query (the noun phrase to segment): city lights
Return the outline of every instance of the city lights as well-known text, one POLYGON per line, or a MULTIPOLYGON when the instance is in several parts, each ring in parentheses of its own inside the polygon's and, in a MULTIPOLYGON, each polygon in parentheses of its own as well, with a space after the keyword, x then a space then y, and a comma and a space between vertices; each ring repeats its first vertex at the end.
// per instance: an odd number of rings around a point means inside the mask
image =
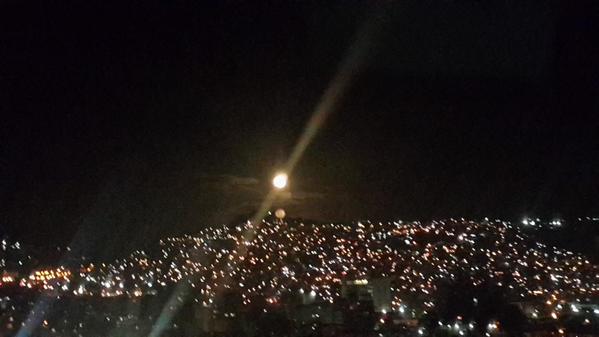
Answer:
MULTIPOLYGON (((239 292, 243 308, 249 308, 257 296, 263 298, 267 304, 266 310, 279 308, 290 291, 311 303, 334 303, 344 296, 340 289, 344 286, 375 288, 378 280, 389 280, 389 301, 380 312, 410 317, 437 308, 439 285, 461 275, 473 286, 488 284, 498 287, 513 301, 524 301, 533 306, 528 317, 535 320, 551 319, 557 324, 570 313, 580 315, 589 312, 595 317, 599 316, 599 306, 585 306, 582 301, 599 295, 599 268, 581 255, 530 240, 519 227, 504 221, 479 222, 453 219, 425 222, 372 222, 315 224, 275 217, 265 220, 257 227, 249 221, 236 226, 217 226, 205 228, 195 234, 164 238, 148 250, 136 250, 128 256, 109 263, 82 264, 77 268, 63 266, 32 268, 28 273, 4 270, 0 289, 11 284, 33 291, 68 295, 77 298, 141 298, 155 295, 174 285, 185 283, 193 290, 188 296, 205 308, 213 308, 220 289, 239 292), (250 241, 243 234, 255 230, 256 236, 250 241)), ((442 323, 457 334, 466 334, 475 327, 472 323, 463 323, 461 315, 456 321, 442 323)), ((487 326, 489 333, 498 330, 500 322, 493 321, 487 326)), ((475 306, 481 305, 481 298, 472 296, 469 300, 475 306)), ((26 264, 27 260, 9 261, 10 265, 26 264)), ((21 250, 7 242, 5 246, 15 250, 21 250)))

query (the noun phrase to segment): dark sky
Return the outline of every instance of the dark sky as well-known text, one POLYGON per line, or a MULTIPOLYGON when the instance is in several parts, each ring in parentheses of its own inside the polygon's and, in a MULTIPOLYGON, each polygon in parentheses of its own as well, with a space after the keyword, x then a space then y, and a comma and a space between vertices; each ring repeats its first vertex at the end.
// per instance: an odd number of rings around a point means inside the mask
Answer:
POLYGON ((495 217, 595 215, 599 213, 598 58, 596 7, 578 1, 575 8, 556 2, 498 1, 269 1, 214 1, 212 6, 196 1, 117 3, 8 1, 0 4, 0 105, 1 112, 0 230, 36 242, 67 242, 81 239, 99 245, 108 238, 144 241, 166 234, 195 231, 207 223, 225 223, 251 213, 267 192, 271 174, 285 162, 317 103, 354 44, 361 53, 349 87, 292 174, 289 194, 279 200, 291 216, 328 220, 368 218, 495 217))

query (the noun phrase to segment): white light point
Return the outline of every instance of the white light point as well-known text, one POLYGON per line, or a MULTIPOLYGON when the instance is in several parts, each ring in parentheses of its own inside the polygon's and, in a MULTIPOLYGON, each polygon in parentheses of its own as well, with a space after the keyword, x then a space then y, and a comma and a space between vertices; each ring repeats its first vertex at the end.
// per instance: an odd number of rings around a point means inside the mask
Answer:
POLYGON ((285 173, 279 173, 273 178, 272 182, 274 187, 278 189, 282 189, 286 187, 287 185, 288 179, 288 175, 285 173))

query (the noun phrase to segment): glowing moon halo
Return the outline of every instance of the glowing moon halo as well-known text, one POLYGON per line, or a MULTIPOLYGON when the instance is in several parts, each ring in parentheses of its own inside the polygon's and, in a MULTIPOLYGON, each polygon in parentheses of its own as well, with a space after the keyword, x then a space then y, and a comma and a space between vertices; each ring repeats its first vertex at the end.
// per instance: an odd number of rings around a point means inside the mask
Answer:
POLYGON ((272 181, 274 187, 278 189, 282 189, 286 187, 287 185, 288 179, 288 175, 285 173, 279 173, 277 174, 276 174, 272 181))

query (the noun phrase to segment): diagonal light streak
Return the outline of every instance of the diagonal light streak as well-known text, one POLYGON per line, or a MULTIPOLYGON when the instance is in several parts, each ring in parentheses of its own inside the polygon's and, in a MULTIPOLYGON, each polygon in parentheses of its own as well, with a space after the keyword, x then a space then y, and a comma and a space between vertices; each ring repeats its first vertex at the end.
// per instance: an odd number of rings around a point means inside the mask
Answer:
MULTIPOLYGON (((308 148, 331 114, 335 111, 343 97, 351 86, 352 82, 364 61, 366 55, 370 48, 373 36, 374 21, 366 23, 359 31, 357 36, 347 55, 317 105, 283 168, 283 172, 290 175, 308 148)), ((252 242, 260 228, 263 219, 275 200, 279 191, 271 189, 261 203, 258 209, 249 222, 254 226, 243 232, 242 244, 231 254, 233 263, 229 267, 225 277, 217 289, 217 297, 224 289, 226 284, 231 282, 231 271, 235 270, 240 262, 245 256, 249 245, 244 242, 252 242)), ((175 289, 153 328, 149 336, 158 337, 169 326, 172 319, 180 308, 179 306, 166 310, 170 303, 174 303, 175 299, 187 295, 188 287, 182 286, 175 289)))

